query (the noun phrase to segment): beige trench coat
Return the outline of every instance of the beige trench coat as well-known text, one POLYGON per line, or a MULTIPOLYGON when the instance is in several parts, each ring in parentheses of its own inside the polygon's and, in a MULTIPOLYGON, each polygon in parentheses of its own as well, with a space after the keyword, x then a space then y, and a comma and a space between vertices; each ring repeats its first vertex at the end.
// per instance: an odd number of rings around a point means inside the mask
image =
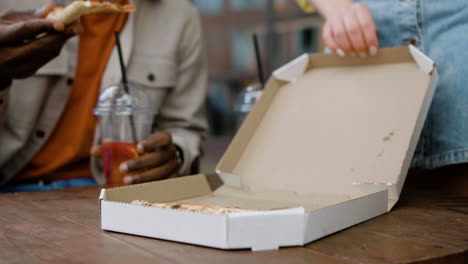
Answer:
MULTIPOLYGON (((150 94, 154 109, 159 113, 156 121, 158 128, 172 133, 174 143, 182 149, 184 160, 180 171, 182 175, 190 173, 193 163, 200 155, 200 147, 207 128, 204 107, 207 90, 207 72, 202 45, 202 35, 199 17, 195 8, 188 0, 133 0, 133 4, 137 5, 137 11, 131 14, 121 36, 124 56, 127 63, 128 78, 131 84, 145 90, 150 94)), ((54 129, 65 107, 70 90, 70 83, 76 71, 78 38, 74 38, 67 43, 59 57, 44 67, 33 77, 23 80, 15 80, 10 88, 0 91, 0 185, 6 184, 20 172, 43 146, 54 129)), ((102 79, 102 88, 120 82, 121 77, 116 49, 114 50, 102 79)), ((47 0, 1 0, 0 11, 7 9, 25 10, 32 9, 51 1, 47 0)), ((98 183, 104 183, 99 160, 93 160, 92 167, 94 176, 98 183)))

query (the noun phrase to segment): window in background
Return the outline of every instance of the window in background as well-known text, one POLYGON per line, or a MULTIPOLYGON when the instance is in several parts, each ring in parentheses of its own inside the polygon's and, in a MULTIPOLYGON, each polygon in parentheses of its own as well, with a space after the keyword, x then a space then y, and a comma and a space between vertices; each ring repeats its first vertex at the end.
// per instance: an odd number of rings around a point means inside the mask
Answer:
POLYGON ((232 90, 227 87, 226 83, 220 82, 211 82, 209 86, 209 90, 207 104, 207 114, 210 125, 210 135, 228 135, 232 136, 236 130, 236 114, 234 110, 235 106, 236 95, 231 94, 232 90))
POLYGON ((198 8, 199 12, 203 15, 217 15, 221 13, 223 11, 224 7, 224 0, 193 0, 194 5, 198 8))
POLYGON ((231 0, 231 4, 233 9, 238 11, 242 11, 260 9, 265 8, 266 5, 268 0, 231 0))
POLYGON ((247 85, 256 80, 257 75, 256 62, 251 33, 256 32, 259 37, 265 76, 268 79, 272 71, 304 53, 317 51, 319 26, 317 22, 299 8, 294 0, 191 0, 201 13, 204 32, 204 38, 209 68, 209 77, 210 89, 207 106, 210 117, 211 135, 224 136, 230 136, 236 131, 235 122, 235 103, 240 93, 247 85), (269 33, 269 17, 275 18, 275 33, 269 33), (267 13, 272 10, 267 8, 270 1, 274 4, 274 16, 267 13))
POLYGON ((319 48, 317 45, 318 41, 317 40, 317 35, 318 33, 317 28, 313 27, 309 27, 311 28, 305 28, 301 30, 299 30, 296 34, 296 41, 295 39, 296 45, 296 51, 300 54, 307 53, 318 52, 319 48))
POLYGON ((285 12, 288 8, 288 1, 286 0, 274 0, 274 7, 276 12, 280 15, 285 12))
POLYGON ((239 31, 235 31, 232 36, 232 58, 234 69, 239 72, 245 72, 248 70, 249 60, 253 55, 250 49, 251 45, 250 39, 246 32, 239 31))

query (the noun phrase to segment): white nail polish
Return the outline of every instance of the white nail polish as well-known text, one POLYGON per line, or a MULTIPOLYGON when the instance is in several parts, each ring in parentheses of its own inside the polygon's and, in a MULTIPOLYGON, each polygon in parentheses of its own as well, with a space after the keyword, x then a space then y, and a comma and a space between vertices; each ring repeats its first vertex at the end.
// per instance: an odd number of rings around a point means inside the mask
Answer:
POLYGON ((124 183, 128 185, 132 184, 133 181, 131 177, 127 176, 125 176, 123 180, 124 183))
POLYGON ((142 144, 138 144, 137 146, 137 150, 140 154, 144 153, 144 148, 142 144))
POLYGON ((337 49, 336 53, 337 51, 337 53, 340 57, 344 57, 346 55, 344 51, 340 49, 337 49))
POLYGON ((378 51, 377 47, 373 46, 372 45, 369 49, 369 52, 371 56, 376 56, 378 52, 378 51))
POLYGON ((119 168, 120 172, 124 173, 128 172, 128 167, 126 163, 122 163, 119 168))

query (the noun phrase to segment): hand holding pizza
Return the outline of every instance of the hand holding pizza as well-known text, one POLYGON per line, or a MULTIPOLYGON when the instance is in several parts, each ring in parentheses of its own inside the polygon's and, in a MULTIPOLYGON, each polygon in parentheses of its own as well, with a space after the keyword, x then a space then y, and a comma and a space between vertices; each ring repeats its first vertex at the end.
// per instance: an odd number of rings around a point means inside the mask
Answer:
POLYGON ((33 11, 24 12, 12 11, 7 11, 0 14, 0 81, 4 82, 18 78, 25 78, 31 76, 40 68, 53 59, 58 56, 63 46, 68 39, 76 34, 79 29, 73 24, 67 27, 61 22, 44 18, 55 8, 50 4, 33 11))

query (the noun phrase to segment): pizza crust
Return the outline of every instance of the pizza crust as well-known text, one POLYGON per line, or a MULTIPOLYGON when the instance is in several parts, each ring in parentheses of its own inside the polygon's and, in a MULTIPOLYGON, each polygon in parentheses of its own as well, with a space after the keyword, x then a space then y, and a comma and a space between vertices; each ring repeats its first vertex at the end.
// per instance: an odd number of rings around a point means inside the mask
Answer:
POLYGON ((160 203, 154 203, 144 200, 135 200, 130 203, 136 205, 153 207, 167 209, 186 211, 200 213, 220 215, 226 215, 230 213, 245 212, 249 212, 253 210, 237 208, 239 207, 225 207, 219 206, 198 204, 178 202, 160 203))
POLYGON ((57 20, 62 22, 67 25, 72 23, 78 20, 81 16, 90 14, 105 13, 131 12, 136 9, 134 5, 122 5, 114 4, 106 2, 103 3, 99 2, 83 1, 79 0, 72 3, 65 8, 59 7, 55 8, 47 17, 49 19, 57 20))

